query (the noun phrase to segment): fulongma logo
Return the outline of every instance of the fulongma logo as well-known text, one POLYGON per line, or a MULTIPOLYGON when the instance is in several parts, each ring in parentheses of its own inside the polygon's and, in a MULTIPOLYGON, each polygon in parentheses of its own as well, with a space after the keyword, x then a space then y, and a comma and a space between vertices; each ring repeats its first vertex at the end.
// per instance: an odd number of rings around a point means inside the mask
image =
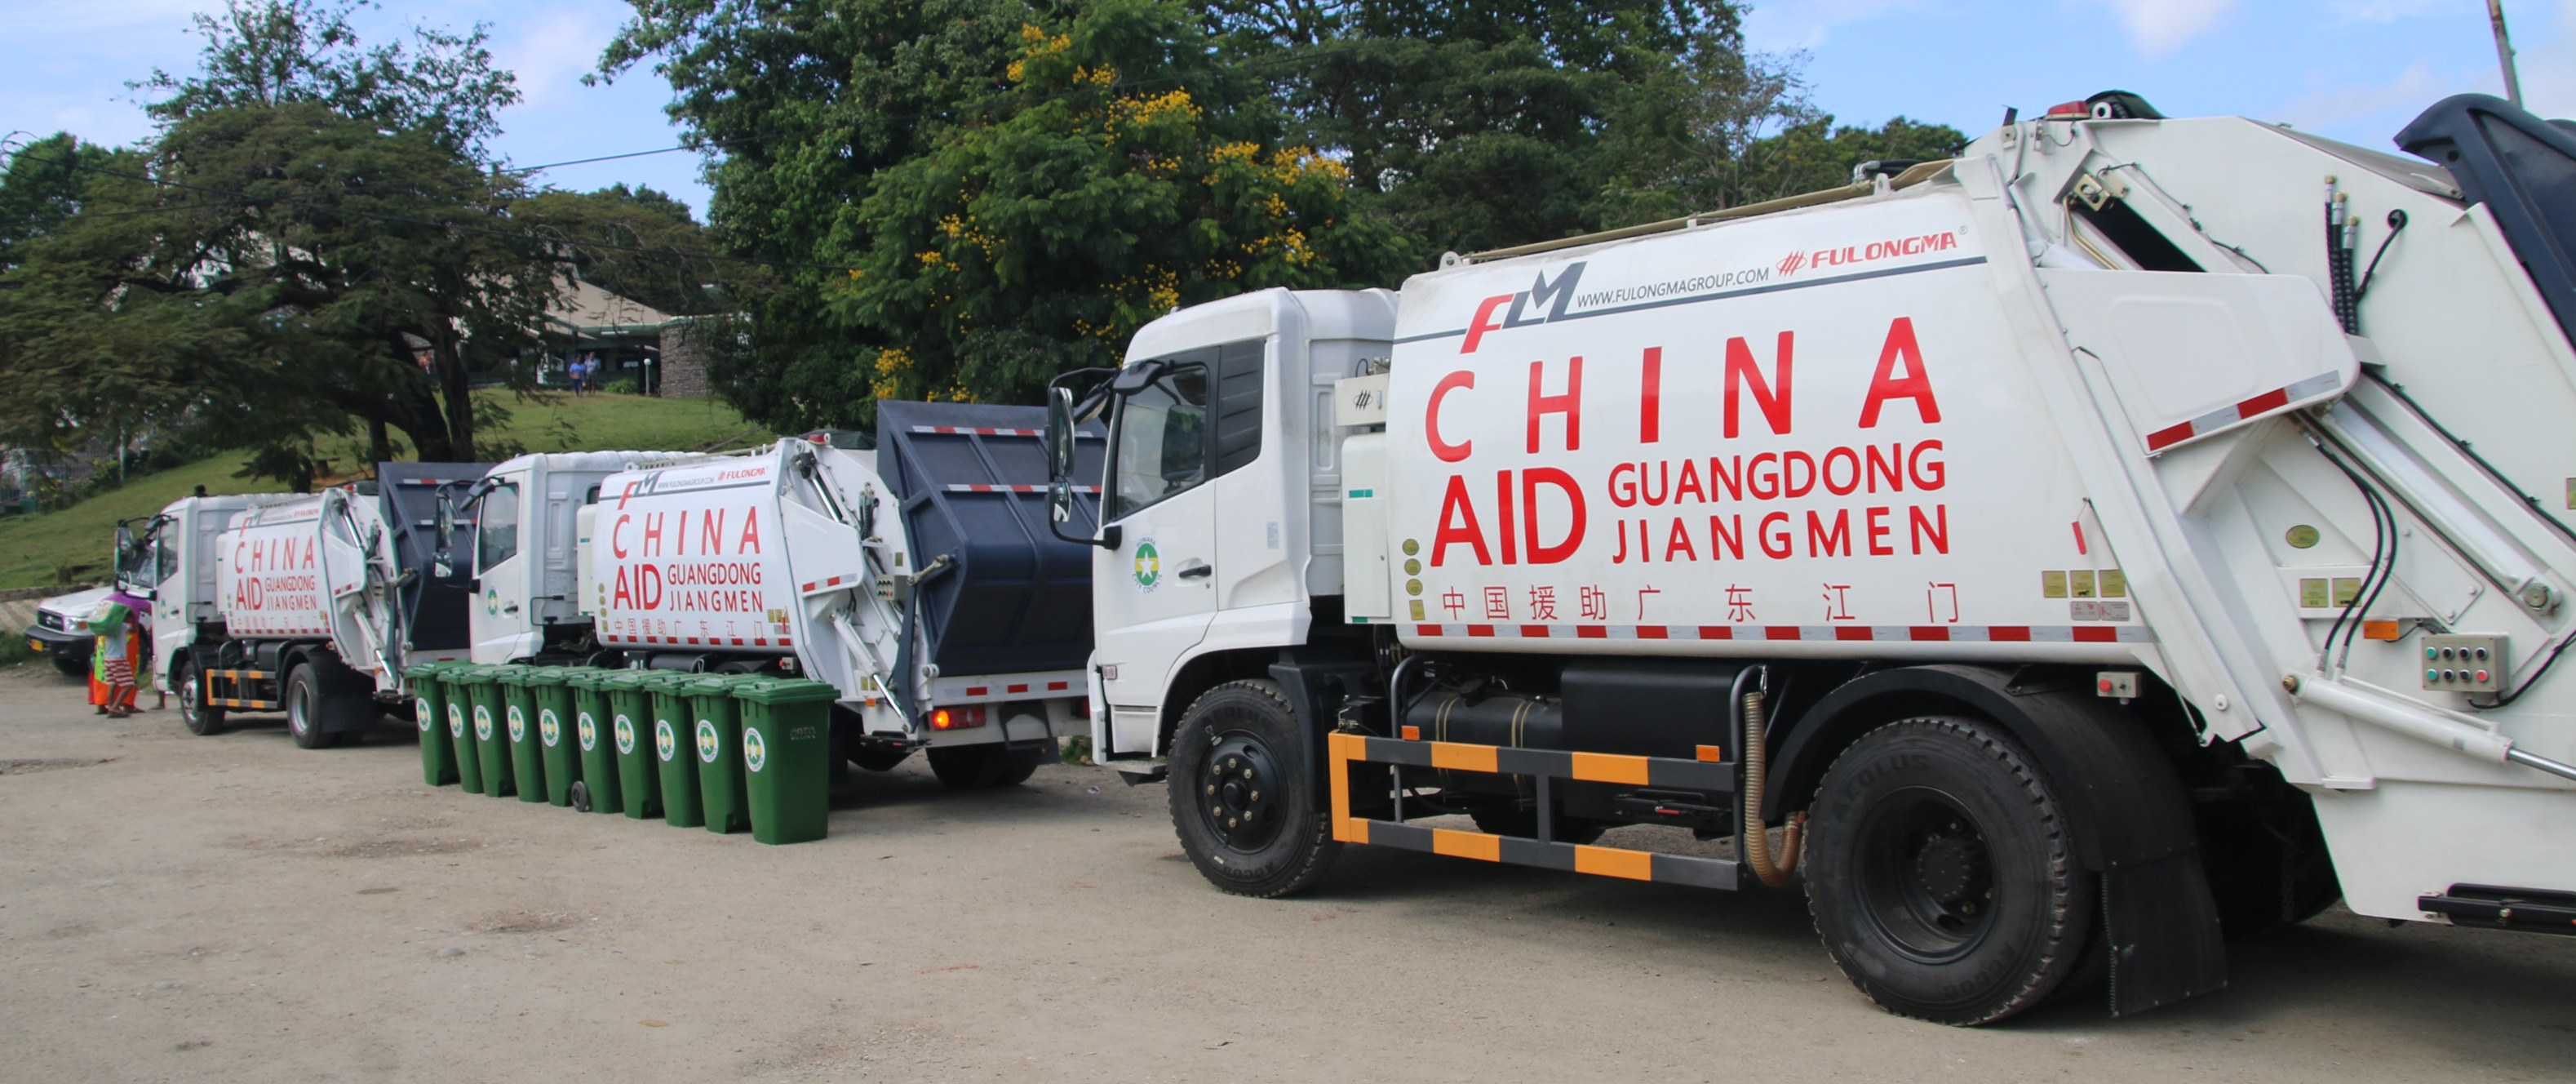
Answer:
POLYGON ((673 760, 677 751, 676 734, 670 721, 665 719, 657 719, 655 725, 656 752, 661 761, 668 762, 673 760))
POLYGON ((1460 353, 1475 352, 1485 332, 1541 324, 1564 318, 1588 261, 1578 261, 1567 266, 1551 281, 1544 270, 1536 272, 1531 289, 1519 293, 1489 297, 1480 302, 1466 330, 1460 353), (1507 308, 1499 322, 1495 320, 1496 309, 1507 308), (1545 315, 1536 315, 1544 307, 1545 315))
POLYGON ((760 773, 765 763, 765 739, 757 728, 746 727, 742 736, 743 753, 747 770, 752 773, 760 773))
POLYGON ((453 737, 460 738, 464 736, 466 728, 464 712, 462 706, 458 704, 450 704, 447 711, 449 730, 453 737))
POLYGON ((594 717, 588 711, 581 711, 577 717, 576 728, 580 748, 585 752, 594 751, 596 747, 596 727, 594 717))
POLYGON ((1161 578, 1159 550, 1154 539, 1149 536, 1139 539, 1134 552, 1132 564, 1134 580, 1143 592, 1150 593, 1158 586, 1161 578))
POLYGON ((702 719, 697 722, 695 735, 698 754, 702 762, 713 763, 721 753, 719 732, 712 720, 702 719))
POLYGON ((560 722, 555 712, 551 709, 541 709, 539 715, 539 733, 543 745, 550 748, 558 745, 560 737, 560 722))
POLYGON ((475 731, 478 738, 483 741, 493 740, 493 723, 488 708, 478 704, 473 710, 475 731))
POLYGON ((426 733, 430 732, 436 723, 436 715, 428 700, 424 697, 417 700, 415 713, 418 727, 421 732, 426 733))
POLYGON ((1777 270, 1782 277, 1790 277, 1806 266, 1807 262, 1807 255, 1804 250, 1794 251, 1783 257, 1777 266, 1777 270))
POLYGON ((636 737, 634 724, 630 718, 621 714, 616 717, 613 724, 613 735, 615 746, 619 753, 629 755, 634 754, 636 737))
POLYGON ((526 737, 526 723, 521 711, 515 704, 507 708, 507 725, 509 739, 513 742, 524 742, 526 737))

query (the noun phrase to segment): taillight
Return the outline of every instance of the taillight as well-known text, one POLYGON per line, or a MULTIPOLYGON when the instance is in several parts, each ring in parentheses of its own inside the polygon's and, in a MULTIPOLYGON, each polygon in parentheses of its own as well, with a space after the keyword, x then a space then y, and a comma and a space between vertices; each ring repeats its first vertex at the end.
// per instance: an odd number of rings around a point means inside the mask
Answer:
POLYGON ((979 706, 965 706, 957 708, 942 708, 934 710, 930 718, 931 730, 942 731, 973 728, 983 726, 986 720, 984 707, 979 706))

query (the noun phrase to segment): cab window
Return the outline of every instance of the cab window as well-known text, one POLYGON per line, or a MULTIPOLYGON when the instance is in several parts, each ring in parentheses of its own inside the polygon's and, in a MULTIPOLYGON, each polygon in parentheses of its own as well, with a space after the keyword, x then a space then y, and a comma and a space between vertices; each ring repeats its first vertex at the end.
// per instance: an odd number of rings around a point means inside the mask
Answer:
POLYGON ((520 510, 518 488, 514 483, 494 486, 482 495, 476 505, 477 539, 477 573, 486 571, 514 556, 518 551, 520 510))
POLYGON ((1202 484, 1207 479, 1210 453, 1208 375, 1203 365, 1185 365, 1166 372, 1145 389, 1123 399, 1113 455, 1113 480, 1108 519, 1119 519, 1202 484))

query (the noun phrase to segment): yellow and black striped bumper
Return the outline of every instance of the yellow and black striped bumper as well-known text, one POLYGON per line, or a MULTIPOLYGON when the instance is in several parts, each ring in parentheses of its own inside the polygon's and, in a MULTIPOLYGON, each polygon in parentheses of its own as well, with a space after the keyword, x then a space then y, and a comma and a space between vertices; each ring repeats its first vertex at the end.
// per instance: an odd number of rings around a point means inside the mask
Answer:
POLYGON ((1734 765, 1714 760, 1688 760, 1384 738, 1339 732, 1328 735, 1333 838, 1344 843, 1381 846, 1488 861, 1628 879, 1732 890, 1740 886, 1738 864, 1734 861, 1514 837, 1351 816, 1352 766, 1370 764, 1527 776, 1543 780, 1572 780, 1729 793, 1736 789, 1734 765))

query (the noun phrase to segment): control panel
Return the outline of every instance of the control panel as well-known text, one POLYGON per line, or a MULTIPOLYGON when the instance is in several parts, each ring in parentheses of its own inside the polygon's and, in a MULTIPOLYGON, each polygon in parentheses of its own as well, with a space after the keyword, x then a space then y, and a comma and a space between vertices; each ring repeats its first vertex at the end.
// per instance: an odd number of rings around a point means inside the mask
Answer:
POLYGON ((2501 693, 2505 667, 2505 636, 2449 634, 2423 636, 2419 664, 2422 668, 2424 690, 2465 693, 2501 693))

